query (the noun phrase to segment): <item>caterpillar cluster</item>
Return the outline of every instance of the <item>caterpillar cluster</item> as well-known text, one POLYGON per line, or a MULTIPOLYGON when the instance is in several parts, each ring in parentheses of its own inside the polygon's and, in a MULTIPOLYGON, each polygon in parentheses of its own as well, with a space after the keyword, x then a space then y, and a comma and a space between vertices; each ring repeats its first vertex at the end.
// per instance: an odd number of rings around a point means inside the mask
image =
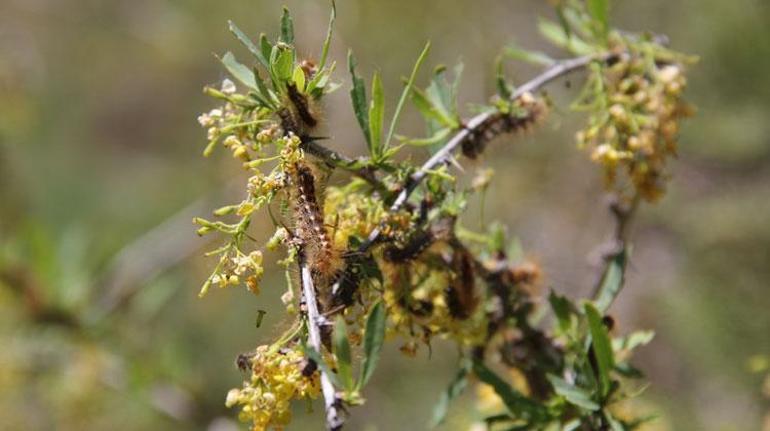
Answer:
POLYGON ((525 93, 512 104, 512 113, 497 112, 475 130, 462 142, 461 147, 463 155, 471 159, 476 159, 484 150, 487 143, 497 136, 504 133, 513 133, 527 130, 542 120, 547 113, 547 108, 544 102, 536 98, 529 93, 525 93))
POLYGON ((342 262, 339 251, 334 247, 326 227, 322 210, 317 197, 315 177, 310 167, 300 162, 295 165, 291 173, 296 189, 294 212, 295 226, 295 235, 301 244, 305 259, 312 273, 317 289, 321 290, 329 287, 338 275, 342 262))

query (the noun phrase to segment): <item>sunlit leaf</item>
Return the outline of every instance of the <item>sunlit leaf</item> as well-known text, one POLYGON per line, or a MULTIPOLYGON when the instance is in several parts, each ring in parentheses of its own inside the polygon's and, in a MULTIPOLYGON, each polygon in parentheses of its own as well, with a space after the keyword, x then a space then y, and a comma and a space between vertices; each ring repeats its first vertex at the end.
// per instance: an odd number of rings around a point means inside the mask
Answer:
POLYGON ((253 89, 257 89, 257 85, 252 70, 237 61, 231 52, 227 52, 219 59, 231 75, 246 86, 253 89))
POLYGON ((589 13, 596 23, 597 25, 597 36, 603 39, 606 39, 608 30, 609 10, 609 0, 587 0, 587 8, 589 13))
POLYGON ((369 109, 369 119, 371 146, 370 151, 374 159, 380 158, 382 147, 382 132, 384 120, 384 93, 381 80, 379 73, 375 72, 372 82, 372 97, 369 109))
POLYGON ((584 55, 590 54, 596 52, 596 49, 575 35, 568 36, 564 31, 561 26, 547 19, 540 19, 538 23, 539 30, 544 37, 554 44, 575 54, 584 55))
POLYGON ((554 389, 556 393, 564 397, 569 403, 588 410, 595 411, 600 410, 600 405, 591 400, 591 396, 589 392, 570 384, 566 381, 554 375, 549 374, 547 377, 554 389))
POLYGON ((505 47, 503 53, 508 57, 512 59, 543 66, 548 66, 554 64, 555 60, 543 52, 527 50, 515 45, 510 45, 505 47))

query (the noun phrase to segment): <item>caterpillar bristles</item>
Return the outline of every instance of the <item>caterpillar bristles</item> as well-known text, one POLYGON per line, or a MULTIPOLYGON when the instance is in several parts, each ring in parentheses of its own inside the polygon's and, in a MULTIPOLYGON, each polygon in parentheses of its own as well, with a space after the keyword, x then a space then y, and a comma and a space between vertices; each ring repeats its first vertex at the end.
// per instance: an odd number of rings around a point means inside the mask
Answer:
POLYGON ((304 163, 297 163, 293 173, 293 181, 296 187, 296 200, 294 209, 295 227, 295 234, 301 242, 306 261, 313 277, 316 288, 320 293, 319 297, 325 302, 330 287, 337 277, 342 265, 341 255, 332 242, 324 220, 322 209, 319 203, 316 188, 316 180, 311 168, 304 163))
POLYGON ((507 133, 515 133, 529 130, 547 115, 547 106, 541 99, 535 98, 531 93, 525 93, 511 104, 511 113, 496 112, 480 127, 475 130, 461 143, 461 149, 464 156, 474 160, 486 149, 486 144, 499 135, 507 133))

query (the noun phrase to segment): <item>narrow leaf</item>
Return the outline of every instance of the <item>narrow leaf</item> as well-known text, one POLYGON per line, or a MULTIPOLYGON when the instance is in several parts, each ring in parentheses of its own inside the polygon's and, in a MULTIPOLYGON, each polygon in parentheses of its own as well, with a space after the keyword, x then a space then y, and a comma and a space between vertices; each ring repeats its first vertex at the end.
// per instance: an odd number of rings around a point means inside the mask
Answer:
POLYGON ((336 17, 336 5, 334 0, 332 0, 332 8, 329 21, 326 37, 324 43, 322 47, 321 55, 318 66, 318 71, 323 70, 327 60, 329 47, 331 42, 334 24, 336 17))
POLYGON ((547 19, 540 19, 538 23, 539 30, 544 37, 554 44, 573 53, 580 55, 584 55, 591 54, 597 50, 574 34, 568 36, 564 31, 561 26, 547 19))
POLYGON ((418 71, 425 59, 430 49, 430 43, 428 41, 417 59, 407 82, 406 83, 398 102, 390 124, 389 131, 382 147, 387 148, 394 135, 398 119, 405 103, 406 99, 410 92, 415 80, 418 71))
POLYGON ((429 428, 434 428, 443 423, 449 410, 450 403, 463 392, 466 387, 468 382, 467 377, 470 370, 470 361, 464 361, 464 362, 447 388, 441 395, 441 398, 434 408, 432 418, 429 424, 429 428))
POLYGON ((231 52, 227 52, 219 59, 231 75, 239 81, 250 88, 257 89, 257 86, 254 75, 250 69, 237 61, 231 52))
POLYGON ((293 51, 290 47, 283 45, 276 45, 273 49, 274 54, 271 56, 272 70, 277 80, 281 83, 286 83, 291 79, 293 71, 293 59, 294 55, 293 51))
POLYGON ((610 372, 614 365, 614 358, 610 338, 606 328, 602 321, 602 317, 600 313, 594 305, 590 303, 586 303, 584 307, 585 313, 588 321, 592 342, 593 351, 595 355, 598 370, 598 376, 600 384, 602 396, 606 396, 610 387, 610 372))
POLYGON ((295 86, 299 92, 305 92, 305 73, 301 66, 297 65, 294 70, 292 76, 292 80, 295 86))
POLYGON ((371 146, 370 151, 374 159, 378 159, 382 152, 382 132, 384 120, 384 93, 381 80, 379 73, 375 72, 372 82, 372 97, 369 109, 369 119, 371 146))
POLYGON ((284 7, 281 22, 281 36, 280 40, 287 44, 294 44, 294 34, 293 21, 287 7, 284 7))
POLYGON ((556 393, 564 397, 570 403, 579 407, 593 411, 596 411, 600 409, 600 405, 591 400, 591 397, 589 393, 583 389, 572 385, 566 381, 554 375, 548 374, 547 377, 554 389, 556 393))
POLYGON ((587 0, 587 8, 589 13, 596 23, 597 25, 597 36, 603 39, 606 39, 608 31, 609 9, 609 0, 587 0))
POLYGON ((502 56, 498 56, 496 59, 496 84, 497 90, 499 97, 503 100, 507 100, 511 99, 512 95, 512 91, 508 83, 506 82, 505 77, 502 59, 502 56))
POLYGON ((488 368, 479 360, 473 360, 473 373, 483 382, 491 386, 502 400, 508 409, 514 416, 524 418, 536 420, 545 416, 544 408, 515 389, 488 368))
POLYGON ((257 59, 263 66, 267 68, 269 67, 269 63, 266 56, 264 54, 251 40, 243 31, 239 29, 233 21, 228 21, 229 29, 236 37, 257 59))
POLYGON ((602 277, 600 286, 594 302, 597 309, 602 313, 606 312, 620 291, 624 283, 624 276, 628 255, 626 250, 622 250, 611 259, 602 277))
MULTIPOLYGON (((271 59, 271 54, 273 49, 273 45, 269 41, 264 33, 260 33, 260 50, 263 57, 267 60, 271 59)), ((269 64, 269 60, 266 65, 266 68, 270 69, 269 64)))
POLYGON ((527 50, 515 45, 508 45, 503 51, 506 56, 512 59, 543 66, 549 66, 555 63, 555 60, 543 52, 527 50))
POLYGON ((567 298, 552 291, 550 294, 548 299, 556 317, 560 330, 565 333, 569 331, 572 325, 572 305, 567 298))
POLYGON ((410 139, 406 138, 401 141, 407 145, 418 146, 428 146, 437 144, 443 142, 452 133, 452 129, 444 128, 440 129, 430 137, 419 139, 410 139))
POLYGON ((371 138, 369 122, 366 105, 367 106, 365 85, 362 79, 356 75, 355 69, 356 65, 355 60, 351 51, 348 52, 348 67, 351 75, 352 85, 350 92, 351 99, 355 115, 365 138, 368 148, 371 148, 371 138))
POLYGON ((353 391, 354 383, 352 373, 352 362, 351 351, 348 336, 347 326, 343 317, 339 315, 336 320, 335 328, 333 336, 334 344, 334 353, 337 359, 337 368, 339 376, 343 384, 343 387, 348 391, 353 391))
POLYGON ((386 313, 385 308, 382 302, 378 302, 372 309, 366 323, 366 328, 364 336, 364 356, 359 383, 359 387, 363 387, 370 379, 376 367, 380 354, 385 335, 386 319, 386 313))

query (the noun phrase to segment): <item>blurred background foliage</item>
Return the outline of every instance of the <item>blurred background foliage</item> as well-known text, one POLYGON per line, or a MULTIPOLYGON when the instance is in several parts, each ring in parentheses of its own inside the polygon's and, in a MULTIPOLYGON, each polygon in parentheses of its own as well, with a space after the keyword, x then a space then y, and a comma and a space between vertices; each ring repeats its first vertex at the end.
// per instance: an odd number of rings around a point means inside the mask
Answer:
MULTIPOLYGON (((283 274, 267 277, 259 299, 242 290, 217 290, 200 302, 196 294, 212 263, 198 256, 207 242, 196 237, 190 219, 230 201, 228 183, 243 176, 236 162, 221 154, 208 161, 200 157, 206 138, 194 118, 211 107, 201 88, 226 76, 212 54, 239 48, 227 30, 228 18, 253 35, 261 31, 276 34, 281 3, 266 1, 141 0, 127 1, 2 0, 0 8, 0 429, 237 429, 234 413, 224 409, 224 393, 243 379, 233 362, 236 355, 277 334, 281 326, 283 274), (268 310, 264 323, 257 329, 255 320, 259 309, 268 310)), ((634 253, 628 287, 612 310, 622 332, 641 327, 657 330, 657 339, 638 353, 637 364, 648 373, 652 386, 635 406, 661 415, 648 429, 746 430, 759 428, 770 404, 762 393, 762 375, 749 372, 748 359, 761 371, 763 355, 770 355, 770 222, 770 3, 762 0, 614 1, 613 18, 619 28, 667 33, 676 49, 702 57, 690 74, 689 98, 698 106, 698 115, 685 124, 669 195, 656 207, 645 206, 636 227, 634 253)), ((609 219, 602 209, 601 176, 574 146, 573 134, 582 118, 556 108, 544 126, 530 135, 499 139, 482 162, 495 168, 496 176, 486 200, 485 220, 500 218, 520 239, 528 256, 544 266, 544 287, 576 297, 588 294, 594 271, 590 256, 609 230, 609 219)), ((332 55, 342 66, 347 47, 353 47, 363 71, 381 70, 392 108, 401 82, 427 38, 434 43, 429 63, 466 63, 460 99, 471 104, 494 93, 493 59, 508 42, 548 50, 536 32, 537 15, 553 16, 547 1, 447 0, 407 1, 341 0, 332 55)), ((370 402, 356 412, 350 429, 421 429, 451 375, 458 353, 436 344, 430 357, 404 358, 391 343, 366 395, 370 402)), ((330 97, 325 117, 331 147, 352 155, 365 151, 344 90, 330 97)), ((313 57, 325 31, 329 5, 325 0, 285 1, 294 13, 300 50, 313 57)), ((470 396, 458 403, 445 429, 465 429, 475 419, 470 396)), ((307 429, 320 423, 300 405, 292 429, 307 429)), ((575 92, 564 82, 549 91, 557 106, 575 92)), ((522 83, 535 69, 510 63, 508 72, 522 83)), ((413 111, 401 127, 418 129, 419 120, 413 111)), ((341 66, 337 79, 347 79, 341 66)))

